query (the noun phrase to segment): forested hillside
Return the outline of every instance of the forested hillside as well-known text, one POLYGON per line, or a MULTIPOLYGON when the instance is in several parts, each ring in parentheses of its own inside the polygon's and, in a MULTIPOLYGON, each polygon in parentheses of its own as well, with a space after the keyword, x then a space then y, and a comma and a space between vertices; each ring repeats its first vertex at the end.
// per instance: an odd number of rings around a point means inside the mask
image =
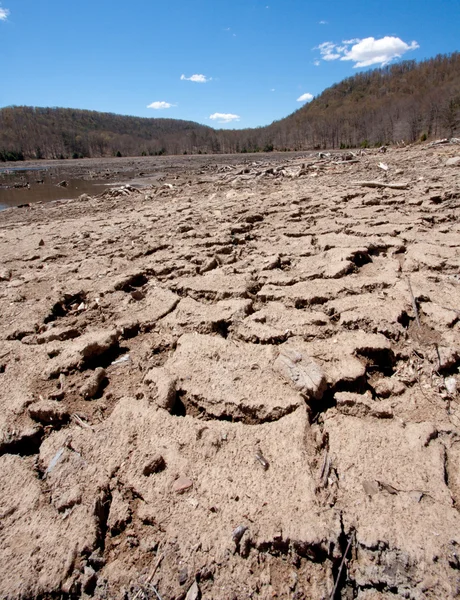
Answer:
POLYGON ((436 137, 457 135, 460 130, 460 52, 445 56, 441 55, 423 62, 405 61, 382 68, 359 73, 327 89, 310 103, 285 118, 265 127, 241 130, 216 130, 196 123, 171 119, 152 119, 129 117, 91 111, 59 108, 8 107, 0 110, 0 160, 14 160, 28 158, 58 158, 197 153, 228 153, 264 150, 300 150, 318 148, 364 147, 402 141, 409 142, 436 137))

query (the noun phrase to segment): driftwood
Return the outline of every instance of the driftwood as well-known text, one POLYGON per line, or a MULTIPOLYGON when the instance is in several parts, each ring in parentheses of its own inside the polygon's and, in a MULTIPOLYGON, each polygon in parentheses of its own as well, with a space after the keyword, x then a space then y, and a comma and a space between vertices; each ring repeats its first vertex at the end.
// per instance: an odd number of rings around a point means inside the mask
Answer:
POLYGON ((430 143, 422 149, 425 149, 440 145, 447 144, 460 144, 460 138, 446 138, 442 139, 436 140, 430 143))
POLYGON ((392 189, 403 190, 408 189, 410 183, 388 183, 377 181, 355 181, 353 185, 358 185, 364 187, 377 188, 384 187, 392 189))

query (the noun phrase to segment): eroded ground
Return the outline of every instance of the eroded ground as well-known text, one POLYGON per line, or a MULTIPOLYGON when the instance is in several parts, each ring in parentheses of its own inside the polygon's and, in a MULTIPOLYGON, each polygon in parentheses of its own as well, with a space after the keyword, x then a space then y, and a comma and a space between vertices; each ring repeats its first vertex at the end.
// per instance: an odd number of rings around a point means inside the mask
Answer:
POLYGON ((0 215, 0 339, 0 596, 9 599, 67 598, 130 599, 357 598, 361 600, 455 598, 460 595, 460 413, 458 402, 460 351, 460 203, 459 168, 445 165, 459 147, 447 146, 430 149, 394 149, 355 156, 257 161, 253 164, 210 164, 176 173, 140 192, 128 187, 73 201, 5 211, 0 215), (355 182, 376 180, 403 188, 364 187, 355 182))

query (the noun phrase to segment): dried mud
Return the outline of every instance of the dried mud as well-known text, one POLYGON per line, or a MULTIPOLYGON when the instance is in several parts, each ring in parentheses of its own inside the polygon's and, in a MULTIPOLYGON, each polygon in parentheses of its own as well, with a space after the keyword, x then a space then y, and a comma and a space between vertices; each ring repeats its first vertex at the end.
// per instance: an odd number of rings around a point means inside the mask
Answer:
POLYGON ((0 218, 0 516, 0 596, 9 600, 65 598, 125 599, 356 598, 360 600, 456 598, 460 595, 460 430, 459 389, 460 341, 460 170, 445 163, 459 148, 443 146, 320 158, 252 158, 243 164, 186 162, 142 191, 129 187, 114 188, 99 196, 4 211, 0 218), (355 183, 365 180, 407 184, 406 189, 369 188, 355 183))

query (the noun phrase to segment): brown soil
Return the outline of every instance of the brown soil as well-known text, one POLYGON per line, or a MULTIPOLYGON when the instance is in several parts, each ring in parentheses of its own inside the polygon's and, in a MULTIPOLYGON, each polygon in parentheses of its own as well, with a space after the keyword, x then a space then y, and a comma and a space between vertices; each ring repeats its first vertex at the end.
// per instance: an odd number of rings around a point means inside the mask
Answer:
POLYGON ((172 169, 140 191, 130 187, 112 188, 100 196, 2 211, 0 218, 0 533, 0 597, 10 599, 234 599, 255 598, 367 600, 457 598, 460 593, 460 415, 458 390, 460 386, 460 189, 457 168, 444 165, 457 148, 448 146, 431 149, 407 148, 350 157, 254 157, 241 164, 219 157, 200 162, 169 159, 172 169), (355 182, 407 183, 407 189, 369 188, 355 182))

